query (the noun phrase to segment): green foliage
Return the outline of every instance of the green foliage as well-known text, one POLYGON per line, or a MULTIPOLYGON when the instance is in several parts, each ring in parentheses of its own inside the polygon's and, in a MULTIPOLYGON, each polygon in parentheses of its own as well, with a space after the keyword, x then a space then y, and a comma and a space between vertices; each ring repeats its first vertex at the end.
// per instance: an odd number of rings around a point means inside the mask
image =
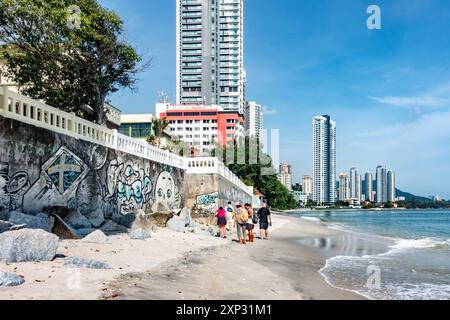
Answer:
POLYGON ((316 207, 318 205, 317 202, 314 201, 310 199, 308 199, 308 203, 307 201, 306 207, 316 207))
POLYGON ((296 209, 298 205, 294 197, 281 183, 278 179, 270 157, 260 151, 261 147, 258 139, 251 137, 247 137, 231 144, 222 150, 223 162, 228 164, 229 169, 241 179, 246 185, 252 185, 263 194, 264 194, 269 205, 275 209, 281 210, 296 209), (249 161, 254 158, 257 161, 249 161))
POLYGON ((154 118, 151 123, 151 127, 153 132, 147 139, 147 142, 159 148, 161 147, 161 140, 165 130, 169 127, 169 122, 165 120, 158 119, 154 118))
POLYGON ((369 202, 365 203, 362 207, 363 209, 368 210, 373 209, 374 207, 374 205, 372 203, 369 202))
POLYGON ((5 61, 8 75, 19 87, 22 93, 35 99, 44 100, 50 105, 68 112, 74 112, 83 117, 101 124, 106 121, 106 112, 104 105, 107 96, 121 88, 134 88, 137 80, 135 75, 147 67, 147 63, 139 69, 138 65, 142 59, 133 48, 123 40, 123 22, 117 14, 100 6, 96 0, 2 0, 0 4, 0 42, 2 46, 0 51, 1 59, 5 61), (67 9, 73 4, 81 10, 79 26, 72 23, 73 13, 67 9))

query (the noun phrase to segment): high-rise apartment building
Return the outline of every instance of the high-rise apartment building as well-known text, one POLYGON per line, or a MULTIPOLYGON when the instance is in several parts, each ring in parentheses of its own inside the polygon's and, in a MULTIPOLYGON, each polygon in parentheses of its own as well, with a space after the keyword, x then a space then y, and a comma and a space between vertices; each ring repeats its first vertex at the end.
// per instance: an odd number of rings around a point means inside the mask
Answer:
POLYGON ((262 106, 254 102, 247 102, 245 109, 245 129, 247 134, 251 137, 257 137, 261 142, 263 138, 263 113, 262 106))
POLYGON ((310 197, 308 198, 312 198, 313 190, 313 180, 310 176, 306 175, 302 177, 302 191, 310 197))
POLYGON ((313 117, 313 157, 314 193, 313 197, 314 201, 320 204, 332 204, 336 202, 336 123, 327 115, 322 116, 313 117))
POLYGON ((339 200, 342 201, 348 201, 350 198, 349 179, 349 176, 345 173, 341 173, 339 177, 339 196, 339 200))
POLYGON ((279 179, 282 184, 290 191, 292 191, 292 166, 287 164, 282 163, 281 165, 280 163, 279 174, 279 179))
POLYGON ((393 171, 388 171, 387 176, 387 202, 395 202, 396 200, 396 189, 395 176, 395 172, 393 171))
POLYGON ((376 196, 376 201, 378 204, 382 204, 387 202, 387 171, 386 167, 380 166, 377 167, 376 178, 377 185, 376 196))
POLYGON ((350 198, 359 201, 361 201, 362 195, 362 181, 361 176, 358 169, 353 167, 350 171, 350 198))
POLYGON ((220 105, 224 110, 237 112, 243 115, 245 106, 245 89, 246 75, 244 70, 243 33, 244 28, 243 13, 243 0, 177 0, 177 104, 189 104, 196 103, 204 105, 220 105))
POLYGON ((368 172, 365 175, 365 200, 367 201, 374 202, 373 183, 373 177, 372 173, 368 172))

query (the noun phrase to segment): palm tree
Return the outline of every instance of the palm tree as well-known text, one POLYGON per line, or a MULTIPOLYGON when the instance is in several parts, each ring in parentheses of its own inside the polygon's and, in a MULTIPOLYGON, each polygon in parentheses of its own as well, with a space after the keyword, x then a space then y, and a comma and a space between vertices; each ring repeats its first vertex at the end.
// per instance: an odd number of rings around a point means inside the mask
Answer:
POLYGON ((159 149, 161 146, 161 138, 164 132, 168 127, 170 123, 166 120, 160 119, 153 119, 151 123, 151 125, 153 133, 148 136, 147 141, 150 144, 158 147, 159 149))

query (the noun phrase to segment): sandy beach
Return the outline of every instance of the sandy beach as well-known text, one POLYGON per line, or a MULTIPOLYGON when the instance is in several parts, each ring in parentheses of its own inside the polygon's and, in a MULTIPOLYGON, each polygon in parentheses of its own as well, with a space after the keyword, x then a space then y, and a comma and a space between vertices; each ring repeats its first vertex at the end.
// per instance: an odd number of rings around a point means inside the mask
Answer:
POLYGON ((85 300, 100 299, 125 299, 200 300, 233 299, 256 300, 260 299, 283 300, 296 300, 315 299, 324 300, 365 299, 358 294, 331 287, 318 271, 325 265, 326 259, 342 253, 351 254, 382 252, 385 244, 375 242, 352 234, 330 229, 317 222, 274 214, 274 226, 271 231, 271 241, 260 240, 257 228, 257 242, 243 246, 235 242, 235 233, 232 241, 210 237, 178 233, 165 229, 159 229, 148 241, 132 240, 126 235, 112 236, 107 244, 91 244, 78 241, 61 241, 57 258, 53 262, 0 265, 0 271, 10 272, 24 277, 26 281, 23 286, 0 289, 0 299, 54 300, 65 299, 85 300), (63 266, 65 257, 78 256, 104 262, 112 266, 113 270, 88 270, 68 269, 63 266))

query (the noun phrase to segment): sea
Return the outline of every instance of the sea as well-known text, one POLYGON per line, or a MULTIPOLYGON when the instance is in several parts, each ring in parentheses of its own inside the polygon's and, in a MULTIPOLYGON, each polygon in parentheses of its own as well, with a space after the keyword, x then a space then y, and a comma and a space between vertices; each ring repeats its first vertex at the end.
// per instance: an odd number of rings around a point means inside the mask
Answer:
POLYGON ((330 227, 358 234, 367 234, 392 240, 385 252, 381 253, 365 255, 341 255, 330 258, 320 272, 327 282, 334 287, 355 292, 370 299, 379 300, 450 300, 450 210, 401 210, 389 211, 337 210, 335 211, 322 211, 300 212, 293 214, 304 219, 320 221, 330 227))

